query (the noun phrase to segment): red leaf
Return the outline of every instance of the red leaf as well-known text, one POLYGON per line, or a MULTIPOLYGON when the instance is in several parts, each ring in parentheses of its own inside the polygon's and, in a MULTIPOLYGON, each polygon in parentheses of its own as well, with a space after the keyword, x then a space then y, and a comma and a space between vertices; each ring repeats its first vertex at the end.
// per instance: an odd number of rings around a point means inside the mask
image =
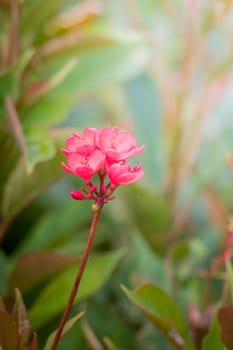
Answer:
POLYGON ((218 318, 221 328, 221 336, 222 340, 227 347, 228 350, 233 350, 233 334, 232 330, 233 318, 233 307, 232 305, 230 306, 225 306, 220 309, 218 313, 218 318))
POLYGON ((59 271, 63 268, 68 266, 78 259, 76 258, 52 252, 45 252, 33 252, 27 253, 21 256, 17 262, 14 269, 11 274, 9 280, 9 284, 8 288, 10 292, 16 287, 24 292, 30 289, 40 282, 49 277, 53 274, 59 271))
POLYGON ((9 314, 6 312, 0 312, 0 343, 3 349, 6 350, 18 350, 19 348, 18 338, 17 325, 11 318, 9 314))

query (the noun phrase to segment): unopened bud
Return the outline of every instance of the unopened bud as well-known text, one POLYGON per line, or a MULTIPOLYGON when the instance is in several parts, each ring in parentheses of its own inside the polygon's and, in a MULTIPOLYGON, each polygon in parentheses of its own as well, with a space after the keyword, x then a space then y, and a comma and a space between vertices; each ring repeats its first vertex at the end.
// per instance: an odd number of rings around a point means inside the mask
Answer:
POLYGON ((70 196, 75 200, 85 200, 86 198, 83 193, 79 192, 81 191, 74 190, 70 192, 70 196))
POLYGON ((102 193, 106 193, 107 189, 106 186, 102 185, 101 187, 101 191, 102 193))
POLYGON ((93 185, 91 188, 91 192, 95 192, 97 190, 97 186, 93 185))

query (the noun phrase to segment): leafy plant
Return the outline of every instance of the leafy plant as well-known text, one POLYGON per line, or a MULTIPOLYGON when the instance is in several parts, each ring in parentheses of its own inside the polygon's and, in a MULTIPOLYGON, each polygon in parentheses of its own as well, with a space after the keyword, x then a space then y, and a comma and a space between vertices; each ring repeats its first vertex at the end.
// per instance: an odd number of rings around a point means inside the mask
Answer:
MULTIPOLYGON (((15 287, 20 289, 33 327, 32 332, 36 331, 38 348, 43 349, 50 334, 56 329, 64 303, 63 289, 67 291, 84 248, 91 218, 88 203, 73 201, 66 194, 82 185, 78 178, 66 176, 60 164, 65 159, 60 151, 69 135, 88 127, 101 128, 105 125, 116 125, 135 134, 139 144, 145 144, 145 151, 139 156, 145 176, 139 184, 119 189, 117 201, 108 203, 102 217, 93 247, 93 252, 80 301, 72 307, 69 331, 59 345, 59 350, 98 348, 134 350, 170 350, 180 345, 199 350, 232 348, 230 328, 232 297, 232 235, 231 215, 233 207, 232 156, 233 143, 232 102, 232 4, 229 0, 199 2, 191 1, 116 1, 84 0, 80 1, 0 0, 0 137, 1 151, 0 174, 0 293, 8 310, 12 307, 15 287), (86 308, 86 321, 73 323, 72 318, 86 308), (131 304, 119 285, 124 285, 131 304), (137 295, 145 292, 146 303, 137 295), (172 304, 172 311, 161 308, 172 304), (168 328, 160 328, 163 320, 168 328)), ((14 335, 8 340, 15 343, 17 323, 3 305, 4 317, 14 335)), ((29 337, 24 349, 33 343, 33 338, 29 337)), ((10 348, 1 343, 2 350, 10 348)))

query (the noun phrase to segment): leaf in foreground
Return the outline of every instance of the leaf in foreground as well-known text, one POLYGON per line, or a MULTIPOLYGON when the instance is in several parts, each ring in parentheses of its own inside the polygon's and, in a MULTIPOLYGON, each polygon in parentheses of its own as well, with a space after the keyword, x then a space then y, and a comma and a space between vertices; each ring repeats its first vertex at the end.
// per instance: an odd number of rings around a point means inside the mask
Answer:
MULTIPOLYGON (((29 318, 34 328, 37 328, 52 318, 64 309, 67 302, 71 287, 76 275, 78 266, 74 264, 56 277, 43 289, 38 298, 29 311, 29 318)), ((87 297, 95 292, 99 289, 110 275, 122 256, 122 251, 115 251, 91 259, 88 263, 82 279, 78 293, 75 299, 75 303, 87 297)))
MULTIPOLYGON (((66 323, 63 330, 61 335, 61 339, 66 335, 79 319, 83 316, 84 312, 80 312, 79 314, 73 317, 69 320, 66 323)), ((55 337, 57 330, 55 330, 48 338, 44 348, 43 350, 50 350, 51 348, 51 346, 55 337)))
POLYGON ((167 293, 155 285, 150 284, 146 284, 142 286, 131 292, 125 287, 121 287, 125 293, 129 298, 139 309, 164 335, 173 345, 177 349, 194 350, 194 347, 191 342, 188 336, 188 331, 184 320, 179 308, 176 304, 170 297, 167 293))

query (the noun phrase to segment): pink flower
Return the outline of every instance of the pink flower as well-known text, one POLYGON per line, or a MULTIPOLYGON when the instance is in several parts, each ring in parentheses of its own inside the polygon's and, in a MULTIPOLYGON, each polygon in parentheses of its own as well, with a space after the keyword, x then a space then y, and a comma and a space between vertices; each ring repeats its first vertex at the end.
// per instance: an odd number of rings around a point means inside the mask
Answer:
POLYGON ((66 144, 67 150, 65 149, 62 150, 65 155, 67 155, 72 152, 77 152, 80 154, 89 154, 95 150, 96 148, 96 137, 98 133, 98 130, 94 128, 85 128, 81 136, 77 133, 73 133, 72 136, 67 139, 66 144))
POLYGON ((105 154, 109 159, 118 161, 124 159, 134 156, 140 153, 144 149, 144 145, 137 147, 135 138, 132 134, 127 131, 121 131, 118 127, 114 127, 106 126, 100 130, 98 137, 98 143, 100 148, 105 154))
POLYGON ((82 134, 74 133, 66 140, 66 149, 61 149, 65 155, 67 160, 67 164, 62 162, 62 166, 66 172, 73 174, 80 177, 84 180, 85 185, 78 190, 75 190, 70 193, 71 197, 76 200, 93 200, 97 207, 106 203, 114 198, 113 193, 118 185, 125 184, 130 184, 140 179, 144 174, 139 164, 132 168, 126 159, 140 153, 144 148, 144 146, 137 147, 135 138, 131 133, 121 130, 117 127, 106 126, 100 130, 93 128, 86 128, 82 134), (97 175, 92 183, 92 176, 97 175))
POLYGON ((82 178, 83 178, 86 183, 90 182, 91 177, 98 171, 101 169, 104 164, 105 160, 105 156, 100 150, 96 149, 91 154, 87 155, 83 155, 76 152, 70 152, 65 156, 67 156, 67 160, 68 166, 62 162, 62 165, 65 171, 76 175, 82 178))
POLYGON ((131 169, 129 164, 125 161, 121 161, 117 163, 114 163, 108 167, 107 171, 109 178, 111 182, 111 187, 115 187, 122 184, 129 184, 134 182, 138 180, 143 177, 144 173, 141 169, 141 165, 137 164, 134 168, 131 169))

